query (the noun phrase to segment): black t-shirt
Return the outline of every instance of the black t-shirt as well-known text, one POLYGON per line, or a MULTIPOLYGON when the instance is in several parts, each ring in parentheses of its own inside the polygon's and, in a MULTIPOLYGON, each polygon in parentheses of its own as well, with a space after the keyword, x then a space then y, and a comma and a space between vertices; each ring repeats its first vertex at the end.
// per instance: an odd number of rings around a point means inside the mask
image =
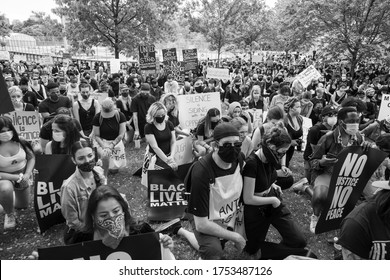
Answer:
POLYGON ((310 129, 307 136, 307 142, 305 150, 303 156, 305 160, 309 160, 309 157, 313 152, 311 145, 317 145, 320 138, 324 135, 329 131, 327 127, 322 123, 319 123, 310 128, 310 129))
POLYGON ((148 97, 143 97, 139 94, 137 94, 132 100, 130 111, 133 113, 137 112, 139 131, 140 129, 140 134, 143 135, 143 130, 146 123, 146 115, 149 108, 156 100, 154 96, 150 95, 146 96, 148 97))
POLYGON ((232 89, 228 91, 225 96, 225 99, 227 99, 229 103, 236 102, 240 102, 243 98, 243 97, 241 93, 241 89, 240 89, 237 91, 236 91, 232 89))
POLYGON ((382 220, 378 217, 375 200, 358 205, 342 222, 339 240, 339 244, 353 253, 365 259, 380 260, 390 260, 390 228, 386 227, 382 220))
POLYGON ((37 97, 35 93, 30 91, 25 92, 27 93, 23 93, 23 100, 25 103, 29 103, 30 104, 35 108, 39 107, 38 106, 38 101, 37 97))
POLYGON ((277 174, 275 168, 271 165, 260 160, 258 156, 254 152, 246 159, 246 163, 244 167, 243 173, 243 177, 255 178, 255 192, 257 193, 262 192, 266 190, 275 182, 277 178, 277 174))
POLYGON ((47 98, 41 102, 38 106, 39 110, 39 113, 47 113, 51 114, 56 112, 57 109, 63 107, 67 108, 71 108, 72 106, 71 102, 69 98, 64 96, 59 96, 59 100, 57 102, 53 102, 48 98, 47 98))
MULTIPOLYGON (((40 132, 39 137, 45 140, 51 141, 52 139, 52 124, 54 121, 54 119, 51 119, 51 120, 45 123, 40 130, 40 132)), ((80 122, 76 119, 73 118, 72 120, 75 126, 78 131, 81 131, 82 129, 80 122)))
POLYGON ((174 127, 176 127, 180 125, 179 118, 171 114, 173 113, 169 112, 168 111, 168 115, 167 113, 169 119, 168 120, 172 123, 174 127))
MULTIPOLYGON (((154 135, 155 138, 159 148, 167 155, 171 153, 171 144, 172 132, 174 128, 173 124, 169 121, 167 121, 166 124, 165 129, 161 131, 161 130, 157 129, 153 123, 149 125, 149 123, 145 125, 145 135, 150 135, 150 134, 154 135)), ((151 153, 155 153, 151 147, 149 145, 149 150, 151 153)))
POLYGON ((116 115, 110 118, 103 118, 101 124, 100 123, 100 113, 96 114, 92 122, 93 126, 101 127, 100 128, 100 136, 102 139, 109 140, 115 140, 117 136, 118 138, 120 128, 120 124, 126 122, 126 119, 123 113, 119 112, 119 123, 116 115))

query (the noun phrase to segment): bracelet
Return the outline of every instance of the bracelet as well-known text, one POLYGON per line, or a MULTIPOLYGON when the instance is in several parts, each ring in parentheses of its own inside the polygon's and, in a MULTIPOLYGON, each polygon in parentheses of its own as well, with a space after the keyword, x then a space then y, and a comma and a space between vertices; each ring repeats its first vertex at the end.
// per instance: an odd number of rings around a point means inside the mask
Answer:
POLYGON ((20 183, 22 180, 24 175, 25 174, 21 173, 19 174, 19 178, 16 182, 16 183, 20 183))

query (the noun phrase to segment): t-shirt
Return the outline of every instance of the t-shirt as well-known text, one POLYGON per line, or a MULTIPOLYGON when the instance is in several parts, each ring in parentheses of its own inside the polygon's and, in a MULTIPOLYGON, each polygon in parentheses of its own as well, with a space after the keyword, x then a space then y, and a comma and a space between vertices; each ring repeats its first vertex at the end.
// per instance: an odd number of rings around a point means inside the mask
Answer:
POLYGON ((49 98, 47 98, 41 102, 38 106, 39 110, 39 113, 47 113, 51 114, 55 112, 56 112, 57 109, 63 107, 67 108, 71 108, 72 106, 71 102, 69 98, 64 96, 59 96, 59 100, 56 102, 51 101, 49 98))
POLYGON ((27 92, 23 94, 23 100, 26 104, 27 103, 31 104, 34 108, 38 107, 38 101, 37 97, 35 93, 30 91, 27 91, 27 92))
POLYGON ((146 115, 149 108, 156 100, 154 96, 150 95, 149 94, 146 98, 141 96, 142 95, 138 94, 132 99, 130 110, 133 113, 137 112, 138 122, 138 126, 142 137, 144 134, 144 126, 146 123, 146 115))
POLYGON ((244 168, 243 173, 243 177, 255 178, 255 192, 258 193, 262 192, 266 190, 275 182, 277 178, 277 174, 275 168, 269 164, 262 161, 259 158, 254 152, 247 159, 244 168))
POLYGON ((241 96, 241 91, 240 89, 237 91, 232 89, 228 91, 225 96, 225 99, 227 99, 229 103, 236 102, 240 102, 243 98, 242 94, 241 96))
POLYGON ((109 140, 114 140, 118 137, 120 128, 120 123, 122 123, 126 122, 126 119, 123 113, 119 112, 119 124, 116 115, 110 118, 103 118, 101 124, 100 123, 100 113, 96 114, 92 122, 93 126, 101 127, 100 128, 100 136, 102 139, 109 140))
POLYGON ((390 260, 390 228, 386 227, 383 222, 376 213, 376 205, 375 201, 371 201, 362 204, 355 208, 342 222, 339 240, 339 244, 353 253, 365 259, 380 260, 390 260))
MULTIPOLYGON (((174 128, 173 124, 169 121, 167 121, 166 124, 165 129, 161 131, 161 130, 157 129, 155 125, 153 124, 154 123, 150 124, 149 123, 145 125, 145 135, 150 135, 150 134, 154 135, 155 138, 159 148, 167 155, 171 153, 171 144, 172 132, 174 128)), ((149 146, 149 150, 151 153, 155 153, 153 149, 149 146)))
POLYGON ((178 117, 175 116, 170 113, 172 112, 168 112, 168 115, 167 113, 170 122, 172 123, 174 127, 176 127, 180 125, 180 123, 178 117))
MULTIPOLYGON (((52 124, 54 121, 54 119, 51 119, 51 120, 47 122, 44 124, 43 125, 40 131, 39 137, 45 140, 47 140, 51 141, 52 139, 52 124)), ((73 118, 72 120, 78 131, 81 131, 82 129, 80 122, 76 119, 73 118)))
POLYGON ((317 145, 320 138, 324 135, 329 131, 327 127, 322 123, 319 123, 310 128, 310 129, 307 136, 307 143, 303 156, 305 160, 309 160, 309 156, 313 153, 312 145, 317 145))

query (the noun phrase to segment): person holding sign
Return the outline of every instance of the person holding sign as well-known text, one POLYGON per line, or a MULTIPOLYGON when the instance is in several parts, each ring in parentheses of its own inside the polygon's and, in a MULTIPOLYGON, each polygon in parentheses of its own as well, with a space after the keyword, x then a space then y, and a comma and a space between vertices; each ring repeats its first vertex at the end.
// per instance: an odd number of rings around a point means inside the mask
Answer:
POLYGON ((194 143, 194 152, 197 157, 205 155, 205 154, 213 151, 211 146, 209 145, 213 139, 213 135, 215 127, 220 123, 221 119, 220 115, 220 111, 216 108, 210 108, 207 113, 206 116, 199 121, 196 131, 196 135, 197 139, 194 143))
POLYGON ((14 208, 27 208, 30 200, 29 193, 30 193, 29 186, 32 184, 30 180, 35 163, 35 158, 33 150, 30 144, 22 139, 20 139, 11 119, 5 116, 0 116, 0 193, 0 203, 5 210, 4 230, 15 229, 16 223, 14 208), (14 194, 15 196, 15 203, 14 200, 14 194))
POLYGON ((167 120, 167 110, 165 106, 160 102, 154 102, 150 107, 147 114, 146 119, 148 123, 145 126, 145 137, 148 144, 149 152, 149 157, 151 161, 153 156, 155 159, 154 169, 171 168, 176 171, 178 167, 174 159, 175 143, 176 139, 174 127, 172 123, 167 120))
POLYGON ((168 120, 172 123, 175 129, 176 135, 177 136, 190 136, 190 133, 183 131, 180 126, 179 118, 179 114, 176 95, 172 94, 166 94, 161 97, 162 102, 167 109, 168 120))
POLYGON ((83 233, 82 231, 84 226, 85 218, 89 196, 90 196, 92 191, 101 185, 106 183, 106 178, 104 177, 102 168, 96 166, 96 162, 94 150, 89 142, 82 140, 74 143, 71 148, 71 152, 72 160, 77 167, 74 173, 65 181, 61 187, 61 211, 66 221, 66 227, 64 233, 64 243, 68 245, 92 239, 92 235, 83 233))

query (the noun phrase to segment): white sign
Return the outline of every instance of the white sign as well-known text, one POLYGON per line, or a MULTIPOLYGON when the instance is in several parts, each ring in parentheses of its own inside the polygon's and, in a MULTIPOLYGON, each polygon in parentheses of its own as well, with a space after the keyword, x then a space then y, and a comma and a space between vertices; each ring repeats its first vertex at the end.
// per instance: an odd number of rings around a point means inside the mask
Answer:
POLYGON ((253 116, 253 130, 254 130, 258 127, 262 125, 263 121, 263 111, 260 109, 252 109, 251 112, 253 116))
POLYGON ((111 59, 109 60, 110 64, 110 69, 111 73, 118 73, 120 69, 120 59, 111 59))
POLYGON ((25 61, 27 60, 25 55, 18 55, 14 54, 13 59, 14 62, 19 63, 21 61, 25 61))
POLYGON ((211 79, 209 78, 219 79, 223 79, 230 80, 229 69, 215 68, 207 68, 207 73, 206 78, 211 79))
POLYGON ((91 97, 98 101, 100 105, 102 102, 102 101, 106 99, 107 97, 108 99, 108 93, 104 92, 101 92, 97 90, 91 93, 91 97))
POLYGON ((39 113, 34 111, 13 111, 7 114, 3 114, 11 118, 13 125, 18 133, 18 135, 22 137, 27 141, 39 140, 40 126, 40 122, 39 113))
POLYGON ((305 89, 309 85, 313 79, 319 79, 321 76, 321 74, 317 71, 313 65, 311 65, 307 68, 296 77, 305 89))
POLYGON ((8 61, 10 60, 10 56, 9 52, 4 50, 0 50, 0 61, 3 60, 8 60, 8 61))
POLYGON ((47 55, 42 57, 41 56, 40 63, 43 65, 54 65, 52 57, 49 55, 47 55))
POLYGON ((302 151, 304 151, 306 146, 308 132, 309 130, 312 126, 312 121, 311 119, 306 117, 302 117, 303 119, 302 127, 303 131, 303 136, 302 151))
POLYGON ((174 159, 177 165, 181 165, 186 164, 192 162, 193 158, 192 151, 192 138, 193 137, 190 136, 183 138, 175 142, 175 150, 174 159))
POLYGON ((252 58, 252 63, 261 63, 263 61, 263 57, 259 55, 253 55, 252 58))
POLYGON ((383 94, 382 96, 382 100, 378 117, 379 122, 380 121, 384 119, 388 116, 390 116, 390 94, 383 94))
POLYGON ((179 118, 180 124, 183 128, 187 128, 192 129, 196 128, 200 119, 204 117, 209 109, 213 108, 217 108, 221 113, 221 109, 220 92, 214 92, 212 93, 206 93, 187 95, 181 95, 177 96, 179 113, 180 111, 179 118))

